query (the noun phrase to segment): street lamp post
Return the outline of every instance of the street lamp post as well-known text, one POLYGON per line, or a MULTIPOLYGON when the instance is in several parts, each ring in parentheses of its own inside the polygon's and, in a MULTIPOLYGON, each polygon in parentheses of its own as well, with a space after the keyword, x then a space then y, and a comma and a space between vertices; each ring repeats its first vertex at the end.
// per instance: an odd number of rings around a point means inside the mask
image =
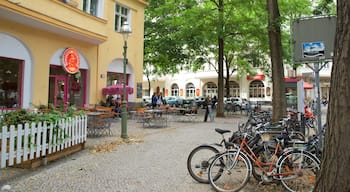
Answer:
POLYGON ((126 103, 127 105, 126 96, 126 74, 127 56, 127 39, 130 33, 131 33, 131 29, 128 23, 128 22, 125 21, 122 26, 120 30, 120 32, 123 36, 124 43, 123 50, 123 88, 122 113, 121 132, 121 138, 126 139, 128 138, 127 133, 127 114, 126 103))

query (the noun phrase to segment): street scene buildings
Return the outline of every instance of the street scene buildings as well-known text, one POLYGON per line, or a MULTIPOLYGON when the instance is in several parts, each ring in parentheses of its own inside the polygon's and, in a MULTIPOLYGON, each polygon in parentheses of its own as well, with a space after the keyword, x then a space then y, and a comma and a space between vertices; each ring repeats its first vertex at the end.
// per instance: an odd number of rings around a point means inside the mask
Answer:
MULTIPOLYGON (((218 97, 218 73, 214 67, 206 63, 197 71, 181 70, 175 74, 145 76, 144 71, 144 34, 145 9, 149 4, 144 0, 0 0, 0 156, 0 191, 125 191, 160 191, 214 191, 209 185, 201 185, 193 180, 188 172, 188 155, 192 149, 203 143, 220 141, 222 134, 240 130, 243 125, 249 125, 251 108, 240 108, 230 113, 226 110, 222 118, 214 115, 216 108, 210 105, 209 100, 202 107, 169 105, 161 99, 172 96, 187 99, 218 97), (150 99, 153 93, 158 95, 156 102, 152 103, 152 107, 143 105, 146 98, 150 99), (6 115, 12 112, 18 112, 14 121, 6 115), (216 126, 225 130, 213 131, 216 126), (50 111, 57 115, 52 117, 50 111)), ((284 72, 285 93, 296 100, 298 89, 297 82, 303 82, 301 89, 305 103, 313 103, 316 97, 328 99, 329 95, 332 62, 323 62, 317 81, 312 67, 314 63, 303 63, 299 68, 294 68, 286 62, 284 72)), ((272 77, 261 66, 253 66, 253 74, 239 74, 236 70, 229 78, 228 93, 224 97, 237 97, 251 102, 267 104, 266 109, 271 109, 272 94, 273 88, 272 77)), ((247 191, 281 191, 282 185, 276 185, 267 188, 259 186, 257 181, 250 182, 247 191)), ((324 52, 322 43, 318 42, 316 49, 309 45, 304 47, 307 55, 320 54, 324 52)), ((304 139, 317 132, 311 118, 307 136, 303 126, 302 134, 304 139)), ((323 108, 323 119, 326 109, 326 104, 323 108)), ((206 159, 200 165, 209 164, 206 159)), ((271 110, 266 111, 266 115, 271 115, 271 110)), ((317 157, 315 165, 320 166, 317 157)), ((270 63, 268 55, 265 63, 270 63)), ((308 180, 316 180, 313 176, 308 180)), ((257 111, 263 110, 257 107, 257 111)))
MULTIPOLYGON (((30 108, 51 103, 58 106, 70 103, 82 108, 86 104, 95 104, 106 98, 101 91, 106 86, 123 83, 123 39, 120 33, 123 22, 127 21, 131 25, 132 33, 128 39, 129 45, 128 53, 129 57, 126 69, 126 84, 134 88, 138 83, 142 83, 143 49, 144 7, 148 4, 142 0, 101 1, 87 0, 82 1, 72 0, 29 1, 25 0, 2 0, 0 4, 0 90, 0 108, 30 108), (68 65, 72 65, 72 71, 66 69, 68 65), (68 48, 71 52, 67 53, 68 48)), ((136 93, 128 95, 128 100, 132 102, 137 100, 136 93)))

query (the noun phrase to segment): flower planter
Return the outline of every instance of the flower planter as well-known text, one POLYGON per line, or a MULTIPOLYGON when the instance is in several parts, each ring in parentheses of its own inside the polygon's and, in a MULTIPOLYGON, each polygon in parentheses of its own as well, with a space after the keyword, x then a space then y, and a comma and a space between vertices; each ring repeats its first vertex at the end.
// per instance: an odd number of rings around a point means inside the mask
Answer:
POLYGON ((80 151, 84 149, 85 145, 85 143, 81 143, 71 147, 63 149, 64 150, 60 151, 47 155, 48 156, 43 156, 39 158, 31 159, 33 160, 22 161, 21 163, 13 165, 13 167, 20 168, 29 169, 33 169, 43 165, 46 165, 51 162, 56 160, 67 156, 80 151))
POLYGON ((2 139, 6 140, 6 150, 0 150, 0 168, 4 168, 7 166, 12 166, 26 168, 35 168, 48 162, 53 161, 81 150, 84 148, 87 136, 87 115, 77 115, 77 116, 61 119, 53 123, 45 123, 41 122, 37 123, 29 123, 16 125, 5 126, 1 127, 0 136, 0 149, 5 146, 2 139))

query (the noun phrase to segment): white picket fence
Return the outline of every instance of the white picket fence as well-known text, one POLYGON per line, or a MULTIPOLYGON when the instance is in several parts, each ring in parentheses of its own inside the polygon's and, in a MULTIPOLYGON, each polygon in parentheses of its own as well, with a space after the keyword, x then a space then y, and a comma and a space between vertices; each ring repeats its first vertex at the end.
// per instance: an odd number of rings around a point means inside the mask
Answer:
POLYGON ((54 125, 52 124, 47 125, 47 122, 41 122, 37 124, 34 123, 30 124, 20 125, 3 126, 0 133, 1 145, 1 151, 0 168, 3 168, 14 165, 14 163, 18 164, 23 161, 30 160, 37 158, 44 157, 49 154, 51 154, 69 147, 85 142, 87 137, 87 118, 86 114, 81 116, 77 116, 73 118, 62 119, 54 125))

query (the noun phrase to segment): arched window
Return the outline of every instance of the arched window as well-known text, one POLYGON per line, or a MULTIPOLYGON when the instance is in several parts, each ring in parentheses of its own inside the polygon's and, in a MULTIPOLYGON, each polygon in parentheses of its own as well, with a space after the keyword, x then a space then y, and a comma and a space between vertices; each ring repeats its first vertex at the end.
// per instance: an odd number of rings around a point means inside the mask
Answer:
POLYGON ((267 96, 271 96, 271 87, 267 87, 266 90, 266 94, 267 96))
POLYGON ((259 80, 255 80, 250 83, 249 94, 251 98, 264 98, 265 96, 264 84, 259 80))
POLYGON ((173 84, 171 87, 171 96, 179 96, 179 88, 177 84, 173 84))
POLYGON ((235 97, 240 97, 240 88, 238 83, 234 81, 230 81, 229 84, 229 92, 230 96, 235 97))
POLYGON ((194 87, 193 83, 188 83, 186 86, 186 97, 195 97, 195 85, 194 87))
POLYGON ((205 84, 204 88, 204 92, 203 96, 210 96, 212 97, 217 96, 217 86, 216 84, 212 82, 209 82, 205 84))

